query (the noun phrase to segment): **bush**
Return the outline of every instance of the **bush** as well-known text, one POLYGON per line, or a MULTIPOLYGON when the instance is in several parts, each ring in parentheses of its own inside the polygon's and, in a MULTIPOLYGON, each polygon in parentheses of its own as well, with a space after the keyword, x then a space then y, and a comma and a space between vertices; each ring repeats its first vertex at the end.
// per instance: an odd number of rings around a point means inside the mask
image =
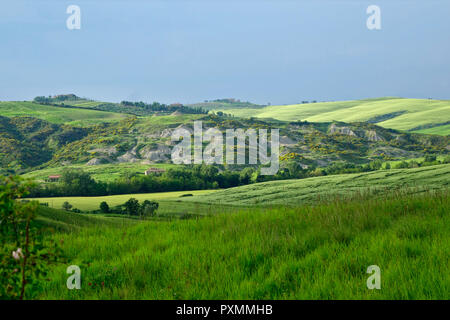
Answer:
POLYGON ((38 202, 34 201, 23 202, 15 200, 22 198, 27 195, 32 185, 18 177, 0 177, 0 294, 0 300, 5 299, 16 299, 33 298, 37 291, 48 274, 48 265, 53 262, 57 261, 60 250, 53 241, 48 246, 43 239, 43 233, 38 230, 35 224, 36 213, 39 206, 38 202))
POLYGON ((408 162, 404 161, 403 161, 399 163, 398 162, 395 166, 395 169, 399 169, 408 168, 409 166, 408 162))
POLYGON ((69 202, 65 201, 62 206, 63 209, 67 211, 70 211, 72 208, 73 207, 69 202))
POLYGON ((139 202, 138 200, 134 198, 130 198, 124 205, 126 214, 133 216, 135 216, 139 215, 140 207, 139 202))
POLYGON ((159 205, 158 203, 153 201, 145 200, 141 206, 140 208, 141 218, 150 217, 152 217, 156 215, 156 211, 159 207, 159 205))
POLYGON ((104 202, 101 202, 100 207, 100 211, 103 213, 109 213, 110 211, 109 205, 108 205, 106 201, 102 201, 104 202))

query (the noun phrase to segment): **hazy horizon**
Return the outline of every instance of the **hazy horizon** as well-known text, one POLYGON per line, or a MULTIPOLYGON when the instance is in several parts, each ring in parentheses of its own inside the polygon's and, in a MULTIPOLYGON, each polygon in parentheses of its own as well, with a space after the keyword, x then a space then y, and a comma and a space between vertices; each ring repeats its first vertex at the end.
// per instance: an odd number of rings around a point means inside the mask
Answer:
POLYGON ((441 0, 423 2, 414 0, 340 1, 182 1, 57 1, 53 0, 33 1, 18 0, 12 3, 3 3, 0 12, 0 32, 2 47, 0 51, 0 100, 31 100, 36 96, 72 93, 95 100, 117 102, 122 100, 187 104, 223 98, 234 98, 259 104, 284 105, 314 100, 321 101, 340 101, 384 97, 450 99, 450 43, 447 38, 450 33, 450 2, 441 0), (382 30, 367 30, 367 7, 373 4, 381 7, 382 30), (81 30, 67 30, 67 6, 75 4, 81 7, 81 30))

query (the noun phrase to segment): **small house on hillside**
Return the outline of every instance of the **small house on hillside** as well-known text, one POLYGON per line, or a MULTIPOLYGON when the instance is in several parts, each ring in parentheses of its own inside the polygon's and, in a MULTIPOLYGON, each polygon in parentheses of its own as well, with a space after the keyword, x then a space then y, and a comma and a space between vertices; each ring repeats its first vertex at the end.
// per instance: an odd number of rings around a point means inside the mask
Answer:
POLYGON ((47 181, 50 182, 58 182, 60 180, 61 176, 59 175, 52 175, 48 177, 47 181))
POLYGON ((155 168, 149 168, 149 169, 145 171, 145 175, 147 176, 148 175, 157 173, 161 173, 165 172, 165 169, 155 168))

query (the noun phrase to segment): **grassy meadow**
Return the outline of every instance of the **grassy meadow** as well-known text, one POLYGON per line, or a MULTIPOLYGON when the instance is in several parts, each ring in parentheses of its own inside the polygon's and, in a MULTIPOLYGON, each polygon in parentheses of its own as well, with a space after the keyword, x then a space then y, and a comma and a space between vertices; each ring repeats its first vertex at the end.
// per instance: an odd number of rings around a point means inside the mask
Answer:
POLYGON ((130 194, 109 196, 93 197, 60 197, 29 199, 32 200, 37 200, 42 203, 48 203, 50 208, 61 209, 64 202, 68 201, 71 204, 76 208, 85 211, 89 211, 98 210, 101 202, 106 201, 110 207, 111 207, 123 204, 130 198, 134 198, 141 202, 148 200, 160 202, 160 207, 158 211, 160 214, 175 213, 181 214, 186 213, 195 213, 203 215, 215 210, 208 204, 197 204, 193 203, 189 204, 180 203, 183 195, 187 195, 187 194, 195 196, 209 194, 218 190, 196 190, 194 191, 182 191, 140 194, 130 194))
MULTIPOLYGON (((89 217, 85 227, 69 232, 58 232, 52 237, 61 243, 68 264, 81 265, 82 290, 66 290, 66 264, 55 266, 50 273, 49 280, 38 294, 39 299, 448 299, 450 280, 448 269, 450 242, 449 216, 450 200, 448 192, 438 193, 387 195, 382 198, 353 199, 348 201, 289 208, 241 210, 199 219, 164 221, 148 221, 126 224, 105 224, 104 218, 89 217), (378 265, 381 270, 381 290, 368 290, 366 284, 369 275, 365 272, 370 265, 378 265)), ((81 214, 55 212, 49 219, 58 220, 58 215, 73 215, 72 219, 87 219, 81 214)))
POLYGON ((195 197, 182 199, 187 202, 192 201, 196 202, 220 204, 232 203, 236 205, 263 205, 267 206, 280 205, 291 207, 319 202, 338 197, 345 197, 353 194, 370 193, 375 196, 392 193, 395 189, 409 187, 412 193, 428 190, 438 190, 450 187, 450 164, 408 169, 402 169, 380 170, 371 172, 325 176, 296 180, 273 181, 249 185, 217 191, 213 193, 195 197))
POLYGON ((409 99, 397 98, 380 98, 374 99, 332 102, 323 102, 303 104, 272 106, 268 106, 264 108, 249 108, 227 109, 221 110, 227 113, 242 117, 272 118, 287 121, 294 121, 299 120, 313 122, 329 122, 333 121, 354 122, 366 121, 378 118, 377 125, 387 128, 402 130, 417 130, 417 132, 445 135, 450 134, 450 128, 447 124, 442 126, 437 125, 447 122, 450 117, 450 101, 446 100, 409 99), (415 129, 425 125, 437 126, 428 129, 415 129))
POLYGON ((116 163, 112 164, 103 164, 92 166, 88 166, 84 164, 78 164, 47 168, 29 172, 21 176, 27 179, 32 179, 41 182, 45 181, 50 175, 60 175, 64 169, 70 168, 71 169, 81 169, 85 172, 89 173, 95 180, 99 181, 108 182, 113 181, 128 174, 132 175, 137 174, 144 175, 145 170, 149 169, 151 167, 156 168, 166 169, 177 166, 173 164, 153 164, 131 163, 116 163))
POLYGON ((7 117, 22 116, 33 117, 57 124, 68 124, 76 126, 84 126, 104 122, 110 122, 122 120, 128 116, 123 114, 85 109, 87 110, 80 109, 57 107, 49 105, 43 105, 34 103, 27 101, 0 101, 0 114, 7 117))
POLYGON ((445 135, 449 135, 450 133, 450 124, 448 125, 446 125, 434 127, 426 129, 416 130, 415 132, 419 133, 428 134, 445 135))

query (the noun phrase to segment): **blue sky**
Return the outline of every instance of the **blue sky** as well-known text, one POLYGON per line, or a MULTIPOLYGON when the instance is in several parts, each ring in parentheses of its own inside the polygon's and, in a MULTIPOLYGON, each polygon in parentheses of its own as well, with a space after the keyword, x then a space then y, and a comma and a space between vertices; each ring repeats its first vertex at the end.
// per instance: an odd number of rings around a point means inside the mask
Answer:
POLYGON ((0 4, 0 100, 27 100, 39 95, 70 93, 99 100, 113 101, 132 100, 191 103, 210 99, 232 97, 259 103, 285 104, 309 100, 328 101, 387 96, 422 98, 450 99, 450 0, 406 1, 395 0, 349 1, 332 1, 310 0, 303 1, 209 0, 120 1, 2 0, 0 4), (366 28, 366 9, 371 3, 381 7, 382 30, 371 31, 366 28), (66 9, 71 3, 81 7, 81 30, 67 30, 66 25, 66 9))

